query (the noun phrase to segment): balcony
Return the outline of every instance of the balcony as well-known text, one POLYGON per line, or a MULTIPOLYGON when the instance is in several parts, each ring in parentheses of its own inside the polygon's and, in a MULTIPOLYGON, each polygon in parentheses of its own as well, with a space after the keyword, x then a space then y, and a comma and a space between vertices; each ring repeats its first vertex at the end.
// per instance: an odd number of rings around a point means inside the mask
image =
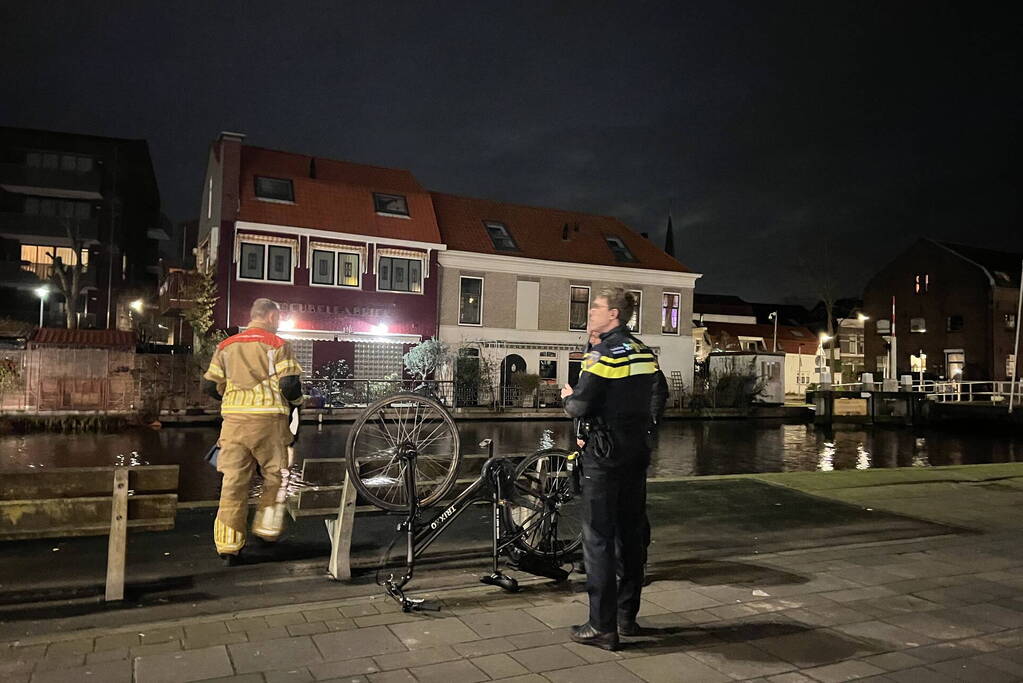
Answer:
POLYGON ((195 307, 195 301, 191 297, 192 287, 197 274, 193 272, 178 270, 169 271, 159 286, 159 315, 169 315, 178 314, 182 311, 195 307))
POLYGON ((29 167, 10 163, 0 163, 0 186, 11 192, 83 199, 102 199, 102 174, 96 169, 83 172, 29 167))
POLYGON ((25 242, 34 243, 35 238, 41 237, 69 239, 65 221, 70 221, 73 232, 76 228, 79 238, 88 244, 99 241, 98 221, 94 218, 88 219, 78 219, 5 212, 0 212, 0 235, 25 242))

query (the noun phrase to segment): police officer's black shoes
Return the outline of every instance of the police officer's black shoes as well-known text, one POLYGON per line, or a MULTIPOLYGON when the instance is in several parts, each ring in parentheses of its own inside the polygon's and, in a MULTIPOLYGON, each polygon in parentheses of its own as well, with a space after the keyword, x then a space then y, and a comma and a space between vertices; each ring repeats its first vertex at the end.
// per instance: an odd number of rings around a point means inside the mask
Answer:
POLYGON ((618 623, 618 635, 625 637, 635 637, 642 634, 642 629, 635 620, 622 620, 620 619, 618 623))
POLYGON ((611 651, 617 650, 619 646, 619 635, 617 631, 605 632, 601 632, 597 630, 588 623, 571 627, 570 637, 572 641, 582 644, 597 647, 611 651))

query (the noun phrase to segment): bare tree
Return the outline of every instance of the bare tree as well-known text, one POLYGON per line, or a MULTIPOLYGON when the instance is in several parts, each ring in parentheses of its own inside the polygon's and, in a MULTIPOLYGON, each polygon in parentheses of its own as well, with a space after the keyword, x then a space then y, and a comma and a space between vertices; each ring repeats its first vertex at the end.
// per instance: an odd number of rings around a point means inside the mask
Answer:
POLYGON ((54 269, 51 278, 65 299, 66 328, 71 329, 77 329, 79 321, 79 296, 81 292, 81 277, 84 269, 83 262, 84 241, 81 237, 78 222, 66 217, 60 220, 71 245, 75 260, 73 264, 66 264, 61 257, 56 255, 56 249, 48 255, 53 262, 54 269))

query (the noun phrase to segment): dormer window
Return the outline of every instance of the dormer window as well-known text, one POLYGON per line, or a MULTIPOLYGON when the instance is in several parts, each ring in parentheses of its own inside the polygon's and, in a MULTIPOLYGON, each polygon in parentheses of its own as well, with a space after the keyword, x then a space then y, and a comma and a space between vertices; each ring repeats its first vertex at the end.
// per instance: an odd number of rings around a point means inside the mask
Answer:
POLYGON ((293 184, 290 179, 285 179, 257 176, 255 178, 255 197, 265 200, 287 202, 294 202, 293 184))
POLYGON ((409 212, 406 197, 402 195, 373 193, 375 212, 382 214, 401 216, 409 216, 409 212))
POLYGON ((505 224, 495 221, 484 221, 484 225, 495 249, 501 251, 519 251, 518 247, 505 224))
POLYGON ((616 261, 621 262, 635 262, 636 260, 622 239, 616 236, 610 235, 605 235, 605 240, 612 252, 616 261))

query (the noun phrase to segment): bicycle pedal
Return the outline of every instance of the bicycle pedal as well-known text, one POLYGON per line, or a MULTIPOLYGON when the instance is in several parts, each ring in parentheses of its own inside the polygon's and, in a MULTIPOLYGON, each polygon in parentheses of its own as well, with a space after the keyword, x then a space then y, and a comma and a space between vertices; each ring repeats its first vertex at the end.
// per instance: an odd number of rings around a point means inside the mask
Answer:
POLYGON ((496 572, 495 573, 481 577, 480 582, 485 584, 497 586, 509 592, 517 592, 519 588, 518 582, 515 578, 496 572))

